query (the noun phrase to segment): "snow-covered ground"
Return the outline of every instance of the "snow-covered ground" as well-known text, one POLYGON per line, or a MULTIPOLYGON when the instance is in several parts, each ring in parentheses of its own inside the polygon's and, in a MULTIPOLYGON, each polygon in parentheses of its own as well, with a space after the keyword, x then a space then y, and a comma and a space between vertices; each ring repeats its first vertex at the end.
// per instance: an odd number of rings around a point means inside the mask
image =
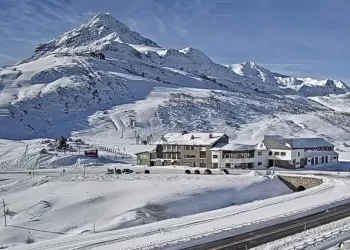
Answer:
MULTIPOLYGON (((338 179, 328 179, 323 185, 301 192, 284 195, 233 206, 227 203, 227 198, 231 197, 239 203, 253 199, 267 198, 262 196, 277 189, 284 192, 288 191, 280 187, 276 179, 260 176, 254 173, 243 176, 157 176, 146 176, 140 175, 116 177, 107 177, 95 176, 84 180, 80 178, 64 178, 64 185, 60 184, 61 180, 50 179, 45 184, 43 179, 34 187, 28 188, 28 184, 24 184, 26 190, 10 193, 7 198, 11 211, 19 213, 11 219, 16 223, 31 228, 35 227, 43 229, 48 226, 51 231, 62 231, 69 234, 54 240, 26 246, 25 249, 68 249, 93 246, 97 249, 151 249, 155 247, 166 246, 170 249, 177 249, 179 243, 184 247, 192 245, 194 240, 203 242, 252 230, 264 226, 292 219, 349 201, 350 197, 347 192, 350 184, 348 180, 338 179), (140 220, 156 220, 152 216, 152 209, 157 210, 156 217, 165 218, 158 214, 168 216, 177 211, 192 215, 178 217, 143 225, 106 232, 113 229, 130 226, 133 222, 140 225, 140 220), (42 194, 35 200, 28 199, 22 202, 18 201, 19 197, 34 195, 38 192, 42 194), (160 206, 154 206, 159 205, 166 205, 170 211, 173 207, 172 213, 163 213, 164 209, 160 206), (209 210, 219 203, 223 208, 201 213, 201 211, 209 210), (93 220, 99 233, 91 235, 93 228, 93 220), (31 210, 30 214, 26 213, 24 206, 31 210), (154 203, 146 205, 150 197, 154 203), (97 206, 103 206, 103 213, 97 206), (61 220, 61 216, 68 217, 61 220), (257 182, 261 184, 250 185, 257 182), (130 184, 134 181, 137 185, 130 184), (232 188, 232 192, 226 192, 232 188), (45 196, 47 200, 40 198, 45 196), (121 201, 117 202, 119 196, 121 201), (117 217, 114 212, 119 213, 117 217)), ((8 231, 13 233, 5 241, 15 241, 22 244, 28 234, 28 229, 23 230, 16 228, 3 228, 2 236, 8 231), (14 240, 13 235, 18 235, 14 240)), ((39 235, 43 238, 53 238, 61 236, 31 230, 32 236, 39 235)))
POLYGON ((86 175, 85 177, 68 174, 64 177, 55 175, 47 176, 36 176, 33 180, 26 175, 9 175, 1 176, 0 187, 0 192, 4 198, 8 209, 14 214, 8 217, 7 223, 11 226, 0 228, 0 246, 6 246, 24 244, 29 231, 36 241, 40 241, 59 237, 65 235, 91 234, 95 222, 95 229, 97 233, 145 224, 172 218, 178 218, 184 216, 247 203, 291 193, 291 192, 279 179, 260 175, 254 172, 245 175, 235 176, 141 175, 86 175), (59 232, 63 235, 51 233, 44 231, 59 232))

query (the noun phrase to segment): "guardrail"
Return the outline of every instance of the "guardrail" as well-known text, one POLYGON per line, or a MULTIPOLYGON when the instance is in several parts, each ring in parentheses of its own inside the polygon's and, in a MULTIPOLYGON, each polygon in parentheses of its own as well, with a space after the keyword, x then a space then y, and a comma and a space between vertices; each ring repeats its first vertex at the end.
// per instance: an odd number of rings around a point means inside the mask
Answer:
POLYGON ((332 238, 339 236, 339 235, 350 231, 350 226, 344 226, 344 227, 336 229, 334 229, 330 232, 324 233, 322 236, 316 237, 310 240, 294 246, 293 248, 289 248, 288 250, 303 250, 308 248, 312 246, 316 246, 319 243, 321 243, 326 240, 332 238))

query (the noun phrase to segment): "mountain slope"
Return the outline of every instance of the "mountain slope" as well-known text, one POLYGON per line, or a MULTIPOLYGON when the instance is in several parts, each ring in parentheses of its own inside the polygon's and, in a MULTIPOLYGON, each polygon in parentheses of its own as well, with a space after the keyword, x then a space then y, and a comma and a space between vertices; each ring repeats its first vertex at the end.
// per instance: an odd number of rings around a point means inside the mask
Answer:
MULTIPOLYGON (((167 49, 131 30, 124 24, 116 20, 109 14, 98 14, 81 26, 37 47, 32 57, 24 60, 13 66, 0 68, 0 138, 20 140, 65 135, 91 133, 107 133, 114 137, 124 130, 126 136, 133 137, 137 132, 145 136, 151 132, 155 137, 167 131, 191 130, 212 131, 223 131, 233 136, 247 124, 260 119, 277 119, 281 115, 303 115, 314 114, 318 117, 334 114, 342 116, 346 122, 347 117, 335 112, 317 98, 311 99, 307 96, 319 96, 348 93, 348 89, 342 82, 327 81, 324 85, 305 80, 301 83, 289 83, 291 77, 278 75, 252 62, 246 62, 238 65, 224 66, 214 62, 202 52, 194 48, 174 49, 167 49), (103 53, 104 58, 96 57, 96 53, 103 53)), ((290 123, 285 123, 286 131, 294 125, 290 123)), ((337 101, 338 95, 329 97, 337 101)))
POLYGON ((289 93, 295 94, 299 94, 305 96, 322 96, 332 94, 344 94, 350 91, 350 87, 343 82, 339 80, 333 80, 329 79, 323 80, 319 80, 308 78, 298 78, 290 76, 283 75, 269 71, 269 70, 258 65, 253 62, 242 62, 244 63, 228 65, 226 66, 239 75, 250 79, 256 82, 262 81, 267 85, 269 85, 273 88, 278 88, 283 89, 289 93))

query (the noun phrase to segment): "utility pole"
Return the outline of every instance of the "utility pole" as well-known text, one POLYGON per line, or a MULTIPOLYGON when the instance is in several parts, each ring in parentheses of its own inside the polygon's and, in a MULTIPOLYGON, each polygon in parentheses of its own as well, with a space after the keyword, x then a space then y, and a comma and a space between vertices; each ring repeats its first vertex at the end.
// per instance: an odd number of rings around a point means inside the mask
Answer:
POLYGON ((5 200, 3 197, 3 205, 4 219, 4 224, 6 228, 7 225, 6 210, 5 200))

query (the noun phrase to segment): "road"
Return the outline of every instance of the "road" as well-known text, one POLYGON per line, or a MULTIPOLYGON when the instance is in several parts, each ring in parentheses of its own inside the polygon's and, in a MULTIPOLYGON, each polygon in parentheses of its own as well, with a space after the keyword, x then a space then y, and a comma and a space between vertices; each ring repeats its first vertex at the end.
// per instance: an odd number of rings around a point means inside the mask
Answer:
POLYGON ((324 212, 305 217, 297 220, 264 228, 244 234, 223 239, 199 245, 191 247, 187 247, 183 249, 194 250, 238 250, 245 250, 292 235, 303 232, 305 229, 309 229, 317 227, 350 216, 350 204, 346 204, 329 210, 324 212))

